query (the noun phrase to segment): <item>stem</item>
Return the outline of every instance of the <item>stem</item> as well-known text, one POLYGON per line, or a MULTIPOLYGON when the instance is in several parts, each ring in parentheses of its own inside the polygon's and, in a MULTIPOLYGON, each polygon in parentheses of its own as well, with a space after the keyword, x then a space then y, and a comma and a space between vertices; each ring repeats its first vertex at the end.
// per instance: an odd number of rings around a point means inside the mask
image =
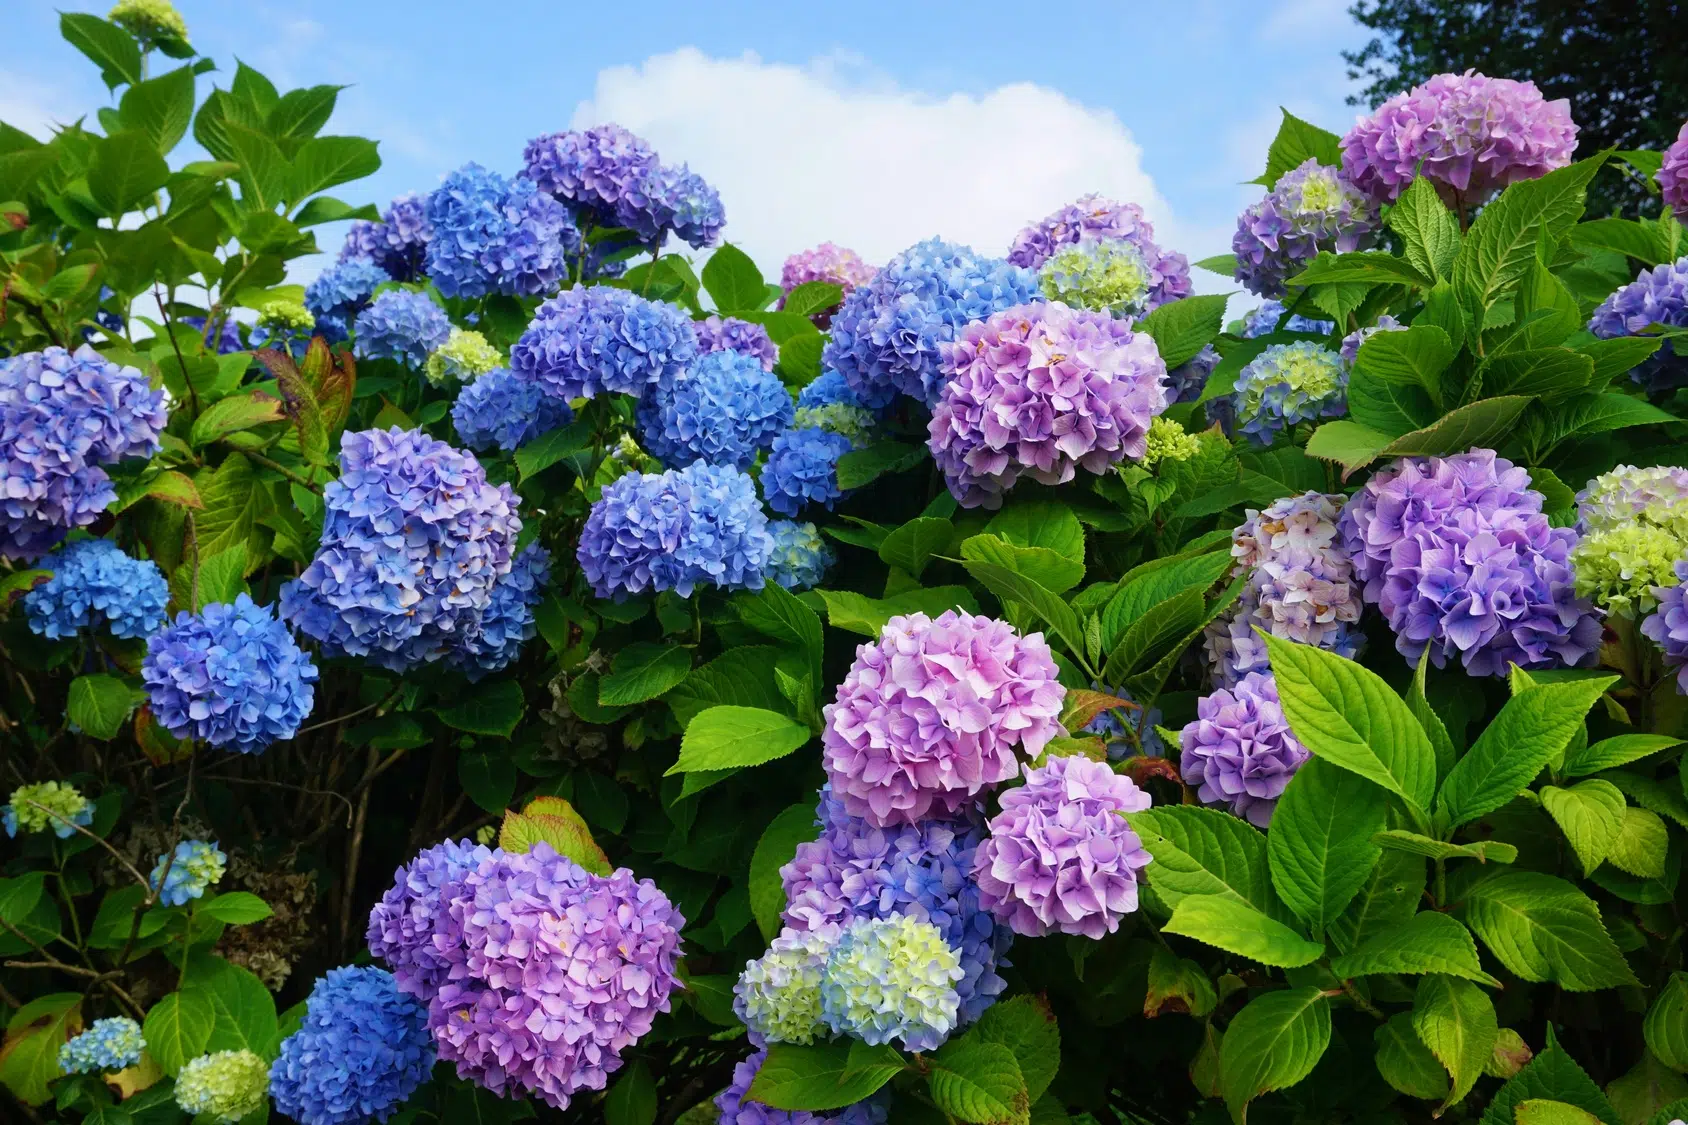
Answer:
POLYGON ((197 416, 200 410, 196 390, 190 378, 180 347, 173 330, 174 326, 166 302, 160 294, 157 281, 153 285, 154 297, 158 302, 161 315, 164 319, 166 330, 177 359, 184 383, 188 389, 192 411, 197 416))
POLYGON ((190 574, 190 594, 189 605, 190 611, 197 613, 200 608, 199 594, 200 576, 200 554, 197 538, 196 522, 192 509, 186 511, 185 517, 187 542, 192 552, 192 568, 190 574))
POLYGON ((237 450, 249 459, 267 468, 280 473, 289 480, 306 488, 314 493, 321 494, 322 486, 313 483, 310 479, 291 470, 283 465, 253 451, 237 450))
MULTIPOLYGON (((80 833, 87 836, 106 849, 143 887, 148 886, 148 882, 127 858, 103 838, 83 826, 72 823, 69 825, 80 833)), ((53 816, 55 820, 62 819, 37 801, 30 800, 25 803, 53 816)))

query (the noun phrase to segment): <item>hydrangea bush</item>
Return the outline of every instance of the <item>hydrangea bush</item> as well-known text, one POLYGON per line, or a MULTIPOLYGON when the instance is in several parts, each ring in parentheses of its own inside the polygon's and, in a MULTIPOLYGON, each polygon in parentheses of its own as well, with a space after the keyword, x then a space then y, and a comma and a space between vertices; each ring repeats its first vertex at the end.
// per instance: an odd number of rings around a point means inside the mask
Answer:
POLYGON ((65 39, 99 65, 111 103, 43 137, 0 128, 0 950, 0 1120, 128 1125, 588 1122, 610 1125, 1060 1125, 1480 1121, 1485 1125, 1667 1125, 1688 1116, 1684 741, 1688 731, 1688 494, 1682 389, 1684 152, 1574 155, 1576 123, 1526 81, 1439 75, 1337 134, 1286 118, 1229 254, 1194 264, 1150 229, 1143 202, 1086 195, 971 249, 935 236, 874 264, 830 241, 760 265, 733 244, 732 205, 679 158, 612 122, 549 132, 385 202, 364 200, 378 148, 335 127, 336 87, 283 91, 244 63, 212 68, 165 0, 126 0, 108 15, 64 14, 65 39), (1660 215, 1583 215, 1595 176, 1658 176, 1660 215), (1255 296, 1197 295, 1194 269, 1255 296))

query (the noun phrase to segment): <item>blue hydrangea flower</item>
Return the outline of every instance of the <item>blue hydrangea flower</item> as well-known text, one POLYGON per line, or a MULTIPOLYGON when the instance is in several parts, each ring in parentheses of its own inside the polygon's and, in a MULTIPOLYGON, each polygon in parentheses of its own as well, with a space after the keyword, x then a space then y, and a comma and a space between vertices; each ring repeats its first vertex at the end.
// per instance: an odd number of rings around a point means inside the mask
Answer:
POLYGON ((215 843, 199 840, 184 840, 177 844, 173 853, 160 856, 149 876, 150 887, 159 892, 159 901, 168 906, 182 906, 203 896, 206 889, 220 881, 226 871, 226 856, 215 843))
POLYGON ((496 447, 508 453, 542 434, 574 421, 574 413, 567 401, 547 394, 538 384, 521 377, 506 368, 499 368, 467 384, 460 392, 451 414, 454 426, 465 445, 480 452, 496 447))
POLYGON ((1220 357, 1216 349, 1210 344, 1204 346, 1200 352, 1182 365, 1168 372, 1166 383, 1168 404, 1197 401, 1205 388, 1208 379, 1219 363, 1220 357))
POLYGON ((821 985, 823 1018, 833 1033, 853 1036, 873 1045, 899 1040, 907 1050, 935 1050, 956 1025, 959 1001, 955 985, 964 977, 957 953, 933 924, 905 914, 884 918, 857 918, 844 929, 829 957, 821 985))
POLYGON ((1339 355, 1307 340, 1270 346, 1242 370, 1236 381, 1233 403, 1242 432, 1251 435, 1260 445, 1269 445, 1276 434, 1304 420, 1325 417, 1340 417, 1346 413, 1347 366, 1339 355))
POLYGON ((750 478, 736 469, 698 462, 686 468, 645 475, 627 474, 604 488, 581 534, 576 558, 598 597, 621 599, 648 590, 673 590, 687 598, 699 584, 729 589, 761 589, 773 541, 750 478))
POLYGON ((814 408, 837 404, 861 409, 864 405, 843 375, 838 371, 828 369, 801 389, 797 399, 798 409, 814 408))
POLYGON ((639 395, 651 384, 670 384, 699 353, 691 319, 675 305, 650 301, 623 289, 595 286, 569 289, 541 305, 528 328, 511 350, 512 370, 537 383, 551 395, 566 400, 609 392, 639 395))
POLYGON ((515 540, 521 526, 510 485, 492 486, 475 456, 455 449, 421 432, 394 429, 347 432, 342 438, 339 479, 324 488, 325 519, 319 551, 300 577, 281 587, 282 615, 303 633, 316 639, 328 654, 365 658, 395 672, 443 657, 462 630, 470 629, 489 603, 494 585, 510 568, 515 540))
POLYGON ((426 249, 427 272, 438 289, 447 297, 477 298, 492 293, 528 296, 551 292, 567 277, 569 255, 579 248, 581 235, 567 209, 525 177, 509 180, 472 162, 452 174, 426 199, 425 212, 434 234, 426 249))
POLYGON ((1334 331, 1335 325, 1333 321, 1311 320, 1297 313, 1289 318, 1287 322, 1282 323, 1285 307, 1279 300, 1268 299, 1244 316, 1243 337, 1256 338, 1278 330, 1326 335, 1334 331))
POLYGON ((736 317, 713 315, 694 323, 700 353, 729 350, 749 355, 757 359, 765 370, 773 371, 778 355, 778 349, 765 327, 736 317))
MULTIPOLYGON (((1688 327, 1688 256, 1641 272, 1635 281, 1617 290, 1596 308, 1588 324, 1589 330, 1597 337, 1607 339, 1644 334, 1649 325, 1656 324, 1674 327, 1688 327)), ((1674 341, 1666 340, 1654 354, 1630 372, 1630 379, 1653 394, 1663 394, 1688 383, 1688 366, 1676 350, 1674 341)))
POLYGON ((331 345, 347 339, 353 319, 371 302, 376 287, 394 279, 368 259, 353 258, 327 268, 305 288, 305 305, 315 319, 315 331, 331 345))
POLYGON ((424 278, 427 245, 433 239, 433 230, 426 213, 426 201, 419 195, 412 193, 395 198, 377 223, 361 220, 352 223, 338 259, 341 263, 360 258, 370 260, 395 280, 403 282, 416 281, 424 278))
POLYGON ((450 657, 451 664, 463 670, 471 681, 478 681, 487 674, 501 670, 518 659, 523 644, 536 634, 534 608, 543 597, 543 588, 550 581, 550 554, 538 544, 531 544, 514 558, 509 572, 500 578, 493 588, 489 602, 476 621, 462 635, 450 657))
POLYGON ((414 369, 425 364, 430 353, 447 342, 451 334, 451 324, 445 312, 424 293, 407 290, 389 290, 380 294, 368 308, 358 314, 354 323, 355 335, 354 354, 361 359, 392 359, 414 369))
POLYGON ((104 618, 115 637, 140 639, 164 625, 169 591, 164 575, 152 561, 131 559, 109 540, 87 540, 69 544, 39 562, 40 567, 54 572, 49 580, 26 595, 24 601, 31 631, 52 640, 67 637, 98 624, 98 618, 104 618))
POLYGON ((180 323, 199 330, 206 347, 219 355, 231 354, 242 350, 244 346, 239 331, 239 325, 232 316, 224 316, 215 340, 209 330, 206 317, 189 315, 179 319, 180 323))
POLYGON ((646 245, 660 247, 669 231, 696 249, 715 243, 726 220, 717 191, 685 165, 663 166, 647 142, 613 122, 585 130, 546 134, 530 141, 524 151, 524 174, 546 191, 581 208, 597 226, 628 228, 646 245))
MULTIPOLYGON (((1155 757, 1165 757, 1165 742, 1155 728, 1162 723, 1162 712, 1157 706, 1146 710, 1140 708, 1112 708, 1101 712, 1082 730, 1103 739, 1109 759, 1116 760, 1139 754, 1155 757)), ((1136 702, 1127 691, 1119 690, 1110 693, 1129 702, 1136 702)))
POLYGON ((304 1125, 363 1125, 371 1120, 385 1122, 429 1077, 436 1055, 423 1004, 399 991, 390 973, 377 967, 347 967, 333 969, 317 980, 306 1002, 306 1014, 299 1030, 284 1040, 270 1071, 270 1093, 276 1109, 304 1125))
POLYGON ((793 399, 779 379, 753 356, 735 350, 718 350, 701 356, 657 393, 644 397, 637 411, 641 446, 669 467, 680 467, 700 459, 714 465, 749 466, 794 419, 793 399))
POLYGON ((94 1073, 122 1070, 139 1062, 146 1043, 141 1028, 133 1019, 121 1017, 100 1019, 61 1046, 57 1058, 59 1069, 63 1074, 94 1073))
POLYGON ((769 508, 783 515, 796 516, 806 504, 819 503, 829 510, 844 495, 838 487, 836 470, 839 459, 853 448, 851 440, 842 434, 819 428, 790 429, 775 439, 760 476, 762 493, 769 508))
POLYGON ((233 604, 210 604, 199 614, 179 613, 174 624, 149 636, 141 678, 157 721, 178 738, 191 738, 247 754, 260 752, 274 741, 292 738, 312 707, 317 669, 270 607, 259 607, 243 592, 233 604))
POLYGON ((1037 273, 999 259, 981 257, 969 248, 934 239, 916 245, 896 256, 867 283, 849 293, 834 317, 830 339, 823 352, 822 364, 839 372, 867 408, 877 409, 888 405, 899 392, 930 406, 936 402, 943 381, 939 364, 939 345, 953 340, 964 325, 1040 297, 1037 273))
POLYGON ((800 590, 818 586, 836 559, 835 554, 822 538, 813 523, 777 520, 770 522, 769 529, 775 543, 765 571, 767 577, 786 589, 800 590))
POLYGON ((58 838, 65 839, 75 834, 77 826, 85 827, 92 823, 94 805, 74 786, 53 781, 21 785, 13 791, 7 804, 0 807, 0 822, 9 837, 15 838, 19 831, 36 832, 52 829, 58 838))
POLYGON ((663 168, 661 175, 660 207, 657 218, 679 239, 695 249, 711 246, 718 240, 725 224, 725 213, 718 192, 699 175, 683 164, 663 168))

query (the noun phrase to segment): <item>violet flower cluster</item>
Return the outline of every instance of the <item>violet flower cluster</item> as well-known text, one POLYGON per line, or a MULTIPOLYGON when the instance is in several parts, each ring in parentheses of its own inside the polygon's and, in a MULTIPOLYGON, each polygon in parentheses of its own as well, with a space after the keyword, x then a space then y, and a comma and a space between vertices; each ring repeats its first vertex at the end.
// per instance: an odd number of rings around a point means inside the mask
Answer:
POLYGON ((955 342, 943 345, 941 368, 945 381, 929 427, 929 447, 953 495, 965 507, 999 508, 1005 494, 1022 475, 1046 484, 1066 483, 1080 468, 1099 475, 1126 458, 1142 458, 1151 419, 1165 410, 1164 366, 1153 339, 1104 312, 1071 309, 1059 303, 1038 303, 1002 312, 967 326, 955 342))
POLYGON ((1310 319, 1297 313, 1284 320, 1285 306, 1277 299, 1268 299, 1244 316, 1242 330, 1244 338, 1256 338, 1280 331, 1328 335, 1334 331, 1334 322, 1310 319))
POLYGON ((384 359, 398 362, 414 370, 422 368, 431 353, 451 339, 452 326, 444 310, 424 293, 410 290, 388 290, 378 295, 368 307, 358 314, 354 322, 354 354, 361 359, 384 359))
POLYGON ((1679 221, 1688 223, 1688 122, 1684 122, 1677 138, 1665 151, 1657 179, 1664 205, 1672 210, 1679 221))
POLYGON ((1042 268, 1061 248, 1086 243, 1124 242, 1137 250, 1147 271, 1147 296, 1142 302, 1145 312, 1192 293, 1188 261, 1183 254, 1163 251, 1154 241, 1153 229, 1139 206, 1092 194, 1083 197, 1019 231, 1007 255, 1011 264, 1036 270, 1042 268))
POLYGON ((477 298, 493 293, 515 296, 532 296, 552 292, 567 277, 570 257, 579 247, 582 238, 567 209, 522 176, 509 180, 472 162, 448 176, 426 199, 426 217, 434 232, 426 248, 427 271, 436 288, 447 297, 477 298))
POLYGON ((540 306, 532 322, 511 350, 511 369, 562 401, 612 392, 639 396, 652 385, 672 383, 698 355, 697 337, 691 319, 675 305, 647 300, 627 290, 604 286, 569 288, 540 306))
POLYGON ((1486 449, 1448 457, 1404 458, 1372 477, 1346 505, 1339 526, 1367 602, 1378 606, 1396 634, 1396 648, 1415 664, 1427 645, 1438 668, 1455 655, 1471 675, 1505 675, 1513 662, 1526 669, 1575 666, 1599 648, 1601 628, 1588 602, 1576 596, 1568 557, 1578 535, 1569 528, 1553 528, 1543 511, 1543 496, 1531 488, 1528 472, 1486 449))
POLYGON ((457 954, 450 946, 437 945, 434 935, 448 933, 450 897, 457 892, 466 876, 492 858, 493 851, 466 839, 459 841, 448 840, 425 849, 395 873, 394 883, 371 911, 365 938, 371 954, 387 963, 393 973, 396 988, 425 1002, 446 982, 457 954))
POLYGON ((524 175, 545 191, 579 209, 597 226, 627 228, 643 243, 658 249, 669 232, 696 249, 715 243, 726 220, 717 191, 684 165, 662 165, 648 143, 617 124, 611 123, 584 130, 546 134, 529 141, 524 151, 524 175))
MULTIPOLYGON (((782 264, 781 287, 788 293, 797 286, 810 282, 825 282, 838 285, 842 290, 840 303, 855 289, 867 283, 877 270, 863 261, 855 251, 826 241, 813 248, 793 254, 782 264)), ((834 306, 811 313, 811 319, 821 330, 826 330, 839 306, 834 306)), ((786 298, 782 295, 777 307, 784 310, 786 298)))
POLYGON ((758 361, 765 370, 773 371, 778 354, 778 350, 765 327, 734 317, 712 315, 694 324, 699 353, 704 354, 719 351, 731 351, 750 356, 758 361))
POLYGON ((1677 690, 1681 694, 1688 694, 1688 559, 1679 559, 1674 565, 1675 584, 1658 588, 1654 591, 1657 603, 1653 612, 1641 622, 1641 633, 1660 646, 1667 666, 1676 669, 1677 690))
MULTIPOLYGON (((1645 335, 1649 326, 1688 327, 1688 256, 1641 272, 1635 281, 1616 290, 1595 309, 1588 324, 1589 331, 1601 339, 1645 335)), ((1655 353, 1630 371, 1630 379, 1652 394, 1663 395, 1688 383, 1688 362, 1676 349, 1674 340, 1666 339, 1655 353)))
POLYGON ((1193 402, 1199 399, 1206 386, 1208 380, 1221 358, 1218 351, 1209 343, 1195 356, 1168 372, 1166 382, 1168 404, 1193 402))
POLYGON ((786 430, 774 439, 760 474, 760 487, 767 506, 775 512, 794 517, 807 505, 818 503, 829 511, 844 494, 837 484, 837 465, 840 458, 856 446, 850 437, 820 426, 804 426, 786 430))
POLYGON ((538 436, 574 421, 574 412, 567 401, 548 394, 539 384, 523 378, 506 368, 498 368, 464 385, 451 410, 453 424, 462 442, 471 449, 484 451, 494 448, 510 453, 538 436))
POLYGON ((165 578, 155 562, 130 558, 115 544, 105 539, 71 542, 40 561, 36 566, 53 572, 51 578, 24 596, 23 604, 32 633, 52 639, 69 637, 104 620, 115 638, 142 638, 164 626, 169 592, 165 578))
POLYGON ((1343 361, 1351 367, 1356 362, 1360 348, 1368 338, 1380 332, 1401 331, 1408 327, 1389 314, 1382 314, 1377 320, 1375 324, 1355 330, 1344 337, 1339 348, 1339 353, 1343 361))
POLYGON ((352 223, 337 260, 342 263, 362 258, 373 263, 394 280, 403 282, 420 281, 426 276, 426 252, 434 234, 427 212, 426 199, 413 193, 396 197, 377 221, 358 220, 352 223))
POLYGON ((1270 673, 1249 672, 1230 688, 1221 688, 1197 701, 1197 719, 1182 727, 1180 766, 1185 783, 1196 788, 1200 801, 1222 807, 1262 828, 1268 828, 1276 803, 1293 776, 1311 754, 1294 736, 1283 712, 1275 679, 1270 673))
POLYGON ((373 262, 364 258, 349 258, 325 269, 305 288, 305 307, 313 317, 315 332, 332 345, 347 339, 353 321, 360 312, 369 306, 377 287, 394 279, 373 262))
POLYGON ((641 446, 672 469, 701 460, 713 465, 746 468, 794 421, 794 402, 780 379, 751 354, 735 350, 708 350, 670 381, 641 401, 637 413, 641 446))
POLYGON ((1257 295, 1275 298, 1285 296, 1285 282, 1321 252, 1347 253, 1371 247, 1382 227, 1378 205, 1357 189, 1338 168, 1320 164, 1316 158, 1310 158, 1282 176, 1263 199, 1247 208, 1240 216, 1232 244, 1237 263, 1235 278, 1257 295))

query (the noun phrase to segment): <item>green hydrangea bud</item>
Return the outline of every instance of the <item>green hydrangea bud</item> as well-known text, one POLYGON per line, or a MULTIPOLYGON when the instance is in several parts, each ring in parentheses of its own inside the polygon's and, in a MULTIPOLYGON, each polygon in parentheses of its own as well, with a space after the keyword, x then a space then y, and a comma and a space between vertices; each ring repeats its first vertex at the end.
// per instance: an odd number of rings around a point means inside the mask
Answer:
POLYGON ((425 374, 430 382, 442 386, 452 382, 468 381, 501 366, 503 361, 501 353, 491 346, 483 335, 476 331, 453 328, 447 341, 432 353, 426 361, 425 374))
POLYGON ((93 806, 74 786, 53 781, 19 786, 11 795, 9 804, 0 809, 0 821, 9 836, 15 837, 19 832, 38 832, 52 829, 59 838, 67 838, 75 833, 75 826, 86 826, 92 821, 93 806))
POLYGON ((168 0, 121 0, 108 12, 108 18, 149 46, 170 39, 187 40, 187 28, 181 15, 168 0))
POLYGON ((1649 613, 1658 603, 1651 589, 1678 585, 1673 565, 1688 552, 1688 545, 1665 529, 1642 523, 1634 523, 1593 532, 1581 538, 1568 556, 1575 578, 1575 592, 1613 613, 1639 615, 1649 613))
POLYGON ((178 1075, 174 1093, 179 1106, 190 1115, 204 1114, 219 1125, 231 1125, 265 1105, 270 1065, 250 1050, 229 1051, 225 1050, 198 1057, 185 1064, 178 1075))
POLYGON ((821 428, 842 435, 858 446, 864 445, 874 424, 874 417, 867 409, 840 403, 832 403, 821 406, 805 407, 796 412, 793 428, 821 428))
POLYGON ((1150 271, 1141 252, 1125 241, 1109 240, 1098 242, 1082 242, 1060 250, 1045 263, 1040 272, 1040 286, 1046 296, 1071 306, 1109 312, 1119 315, 1133 315, 1142 311, 1149 295, 1151 283, 1150 271))
POLYGON ((282 299, 265 302, 258 310, 258 321, 260 325, 278 333, 305 332, 315 328, 315 316, 300 302, 282 299))
POLYGON ((1142 460, 1145 467, 1152 468, 1163 460, 1184 461, 1200 452, 1201 444, 1197 436, 1187 433, 1179 423, 1164 417, 1157 417, 1152 420, 1146 439, 1146 450, 1142 460))

